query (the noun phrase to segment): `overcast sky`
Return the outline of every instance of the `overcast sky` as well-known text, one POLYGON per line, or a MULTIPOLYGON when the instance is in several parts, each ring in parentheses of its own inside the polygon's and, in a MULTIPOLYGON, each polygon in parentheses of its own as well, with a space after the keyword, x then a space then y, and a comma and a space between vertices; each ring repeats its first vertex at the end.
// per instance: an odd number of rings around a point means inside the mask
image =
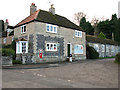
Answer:
POLYGON ((22 20, 28 16, 29 16, 30 12, 30 7, 31 3, 35 3, 37 7, 37 9, 40 9, 48 11, 49 10, 50 4, 49 2, 53 3, 55 8, 55 13, 68 18, 69 20, 73 21, 73 17, 74 13, 80 12, 84 12, 87 16, 89 21, 95 16, 99 18, 103 16, 110 19, 112 14, 118 14, 118 1, 120 1, 120 0, 0 0, 0 19, 4 20, 7 19, 9 20, 9 24, 14 26, 15 25, 22 20))

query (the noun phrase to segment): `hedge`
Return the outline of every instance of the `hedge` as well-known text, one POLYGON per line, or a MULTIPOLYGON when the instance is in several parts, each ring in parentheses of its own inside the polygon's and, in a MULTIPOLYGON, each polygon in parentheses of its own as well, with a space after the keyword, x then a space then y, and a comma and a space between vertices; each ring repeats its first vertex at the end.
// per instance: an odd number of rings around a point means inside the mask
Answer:
POLYGON ((120 64, 120 53, 118 53, 115 57, 115 62, 120 64))
POLYGON ((1 49, 0 50, 1 54, 2 52, 2 56, 11 56, 15 57, 15 51, 13 49, 9 48, 3 48, 1 49))
POLYGON ((22 64, 22 61, 18 60, 12 60, 12 63, 15 64, 22 64))
POLYGON ((98 59, 99 58, 99 54, 94 48, 87 45, 87 59, 98 59))

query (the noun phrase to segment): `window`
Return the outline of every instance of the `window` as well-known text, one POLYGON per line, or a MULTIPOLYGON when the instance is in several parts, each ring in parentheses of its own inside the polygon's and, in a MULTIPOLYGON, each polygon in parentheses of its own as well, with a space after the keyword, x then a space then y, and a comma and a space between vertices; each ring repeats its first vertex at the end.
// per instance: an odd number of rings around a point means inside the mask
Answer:
POLYGON ((82 37, 82 31, 75 30, 75 36, 78 37, 82 37))
POLYGON ((17 55, 19 53, 28 53, 28 42, 26 41, 20 41, 16 43, 16 51, 17 55))
POLYGON ((74 54, 83 54, 83 45, 75 45, 74 48, 74 54))
POLYGON ((22 25, 21 28, 21 34, 26 33, 26 25, 22 25))
POLYGON ((4 38, 3 41, 4 45, 6 42, 6 38, 4 38))
POLYGON ((99 52, 99 48, 98 44, 94 44, 94 47, 97 52, 99 52))
POLYGON ((57 26, 49 24, 46 24, 46 32, 55 33, 57 33, 57 26))
POLYGON ((46 51, 57 51, 57 44, 55 43, 47 43, 46 46, 46 51))

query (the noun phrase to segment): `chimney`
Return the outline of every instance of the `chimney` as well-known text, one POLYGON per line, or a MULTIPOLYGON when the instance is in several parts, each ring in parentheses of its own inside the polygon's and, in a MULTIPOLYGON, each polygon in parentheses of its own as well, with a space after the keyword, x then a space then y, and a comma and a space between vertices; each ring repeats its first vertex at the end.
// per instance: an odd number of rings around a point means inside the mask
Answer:
POLYGON ((54 4, 51 4, 51 8, 49 8, 49 12, 51 12, 54 16, 55 12, 54 4))
POLYGON ((4 28, 5 26, 4 30, 7 31, 8 24, 9 24, 8 20, 7 18, 5 23, 4 24, 4 28))
POLYGON ((37 6, 35 6, 35 3, 32 3, 30 7, 30 15, 31 15, 37 10, 37 6))

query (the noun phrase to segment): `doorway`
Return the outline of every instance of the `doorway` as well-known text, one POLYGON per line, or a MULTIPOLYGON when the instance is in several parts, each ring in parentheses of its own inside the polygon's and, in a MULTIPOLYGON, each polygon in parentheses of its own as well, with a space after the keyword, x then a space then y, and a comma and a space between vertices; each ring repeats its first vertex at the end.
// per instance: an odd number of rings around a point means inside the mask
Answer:
POLYGON ((67 56, 69 57, 70 54, 72 54, 72 47, 70 43, 68 44, 67 45, 67 56))

